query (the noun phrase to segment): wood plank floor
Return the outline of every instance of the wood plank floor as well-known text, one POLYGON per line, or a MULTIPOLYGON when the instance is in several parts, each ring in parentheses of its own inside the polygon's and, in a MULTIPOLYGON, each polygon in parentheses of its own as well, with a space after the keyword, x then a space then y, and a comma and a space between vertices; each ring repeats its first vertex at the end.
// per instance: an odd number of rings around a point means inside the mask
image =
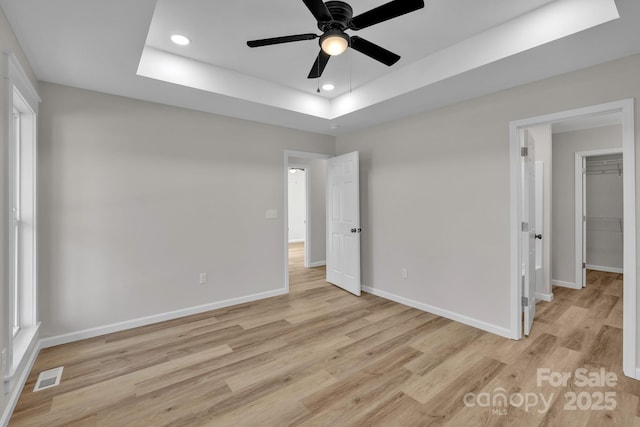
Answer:
POLYGON ((358 298, 324 282, 324 268, 305 269, 301 267, 302 245, 292 245, 290 294, 47 349, 40 353, 11 420, 10 426, 334 426, 370 425, 389 426, 578 426, 639 425, 640 382, 622 376, 622 275, 589 272, 586 290, 554 289, 555 300, 551 303, 540 302, 532 336, 515 342, 452 321, 367 294, 358 298), (597 373, 601 368, 618 376, 615 386, 581 386, 574 371, 581 367, 597 373), (60 386, 32 393, 38 372, 65 365, 60 386), (612 392, 608 402, 599 401, 602 410, 568 410, 565 392, 583 394, 576 404, 598 403, 599 393, 612 392), (566 385, 537 384, 537 368, 573 373, 566 385), (512 406, 484 405, 501 393, 512 398, 512 406), (548 411, 541 403, 533 407, 533 393, 549 401, 548 411), (607 411, 612 395, 616 408, 607 411), (529 400, 530 408, 521 403, 520 398, 529 400))

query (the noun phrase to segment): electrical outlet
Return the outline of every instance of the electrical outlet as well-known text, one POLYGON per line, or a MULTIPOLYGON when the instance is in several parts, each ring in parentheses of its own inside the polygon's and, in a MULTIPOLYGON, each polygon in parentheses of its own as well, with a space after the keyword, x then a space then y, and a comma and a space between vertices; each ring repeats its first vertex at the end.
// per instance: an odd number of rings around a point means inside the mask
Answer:
POLYGON ((206 284, 208 280, 207 275, 207 273, 201 273, 199 279, 199 283, 202 285, 206 284))
POLYGON ((407 268, 402 268, 401 271, 401 278, 406 279, 408 278, 408 272, 407 268))

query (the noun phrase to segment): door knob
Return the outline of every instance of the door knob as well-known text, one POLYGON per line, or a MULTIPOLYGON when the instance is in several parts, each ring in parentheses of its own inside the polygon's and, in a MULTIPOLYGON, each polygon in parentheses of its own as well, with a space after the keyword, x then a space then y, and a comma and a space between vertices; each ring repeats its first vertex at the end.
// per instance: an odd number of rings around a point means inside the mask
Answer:
POLYGON ((539 239, 542 240, 542 234, 536 234, 535 237, 535 239, 539 239))

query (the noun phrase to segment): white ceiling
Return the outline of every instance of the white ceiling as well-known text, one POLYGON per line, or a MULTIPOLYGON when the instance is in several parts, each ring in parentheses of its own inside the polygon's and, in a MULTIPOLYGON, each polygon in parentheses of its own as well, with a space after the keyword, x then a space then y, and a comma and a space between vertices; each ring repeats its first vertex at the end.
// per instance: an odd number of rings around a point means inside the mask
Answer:
MULTIPOLYGON (((310 33, 320 34, 315 19, 301 0, 240 1, 182 0, 159 0, 154 13, 146 44, 151 47, 214 65, 312 94, 317 90, 317 80, 306 78, 319 50, 318 40, 305 41, 252 49, 245 46, 248 40, 295 34, 310 33), (182 33, 192 39, 193 43, 185 48, 172 43, 167 35, 182 33)), ((402 58, 395 68, 411 63, 552 1, 548 0, 491 0, 484 2, 473 0, 433 0, 423 9, 359 31, 348 31, 352 36, 356 34, 399 54, 402 58)), ((346 54, 331 58, 320 82, 333 82, 337 90, 321 93, 326 97, 331 98, 349 91, 349 87, 357 88, 389 72, 388 67, 350 49, 346 54)), ((355 16, 386 1, 350 0, 355 16)))
MULTIPOLYGON (((301 0, 237 1, 196 0, 55 0, 0 0, 1 5, 40 80, 305 130, 335 135, 546 77, 640 52, 640 2, 633 0, 426 0, 426 8, 362 30, 356 34, 399 54, 403 58, 390 68, 352 50, 331 59, 320 81, 305 78, 319 50, 317 39, 252 49, 246 46, 246 40, 312 32, 320 34, 314 19, 301 0), (193 43, 184 49, 169 42, 170 35, 177 32, 191 37, 193 43), (336 91, 316 93, 317 84, 327 82, 335 83, 336 91)), ((350 0, 355 16, 386 1, 350 0)))

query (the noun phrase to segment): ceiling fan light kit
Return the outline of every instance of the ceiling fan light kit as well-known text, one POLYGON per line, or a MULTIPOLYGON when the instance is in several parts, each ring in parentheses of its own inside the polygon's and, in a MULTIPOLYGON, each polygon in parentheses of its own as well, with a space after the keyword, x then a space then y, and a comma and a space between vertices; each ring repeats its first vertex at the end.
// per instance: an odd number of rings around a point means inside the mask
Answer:
POLYGON ((336 56, 342 54, 348 48, 349 44, 349 38, 346 34, 339 30, 330 30, 321 36, 320 41, 320 45, 323 51, 327 54, 331 56, 336 56))
POLYGON ((358 36, 350 36, 344 31, 349 30, 357 31, 417 10, 424 7, 424 0, 393 0, 354 17, 352 9, 350 5, 342 1, 302 0, 317 21, 317 26, 324 33, 319 36, 313 33, 302 34, 247 41, 247 45, 252 48, 277 44, 307 40, 311 40, 319 37, 320 51, 309 73, 308 78, 320 78, 331 56, 336 56, 341 54, 349 47, 388 66, 395 64, 400 58, 400 56, 358 36))

